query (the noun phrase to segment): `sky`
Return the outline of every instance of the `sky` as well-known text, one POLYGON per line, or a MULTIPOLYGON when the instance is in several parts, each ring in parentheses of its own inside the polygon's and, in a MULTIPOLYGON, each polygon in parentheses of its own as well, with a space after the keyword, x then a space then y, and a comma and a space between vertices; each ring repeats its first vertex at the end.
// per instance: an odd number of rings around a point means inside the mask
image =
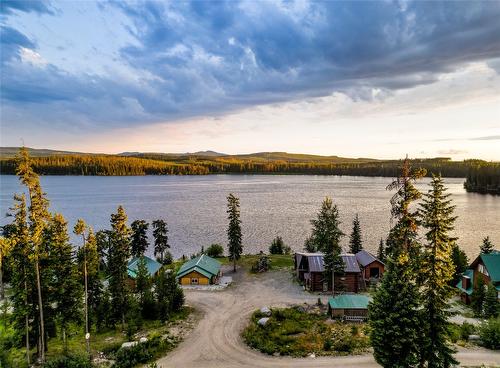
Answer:
POLYGON ((58 149, 90 152, 117 153, 127 151, 160 152, 188 152, 212 150, 229 154, 274 151, 375 158, 428 157, 444 156, 459 160, 471 158, 500 161, 500 1, 369 1, 183 1, 161 2, 139 1, 2 1, 0 15, 1 34, 0 145, 58 149))

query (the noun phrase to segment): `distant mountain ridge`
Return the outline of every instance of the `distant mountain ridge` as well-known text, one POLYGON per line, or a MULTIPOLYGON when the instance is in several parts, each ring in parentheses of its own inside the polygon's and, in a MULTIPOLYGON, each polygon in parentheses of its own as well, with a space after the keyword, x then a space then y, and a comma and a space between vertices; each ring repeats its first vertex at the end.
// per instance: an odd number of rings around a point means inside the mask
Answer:
MULTIPOLYGON (((36 157, 41 157, 59 155, 98 155, 119 156, 130 157, 153 158, 170 158, 194 156, 199 157, 210 157, 212 158, 221 157, 243 159, 249 159, 271 161, 317 161, 340 162, 375 162, 380 160, 369 158, 352 158, 342 157, 334 155, 330 156, 307 154, 291 153, 278 151, 274 152, 260 152, 245 154, 238 154, 232 155, 209 150, 193 152, 179 153, 146 152, 132 151, 127 151, 116 154, 106 154, 58 150, 33 148, 27 147, 31 156, 36 157)), ((18 152, 20 147, 0 147, 0 158, 5 158, 14 157, 18 152)))

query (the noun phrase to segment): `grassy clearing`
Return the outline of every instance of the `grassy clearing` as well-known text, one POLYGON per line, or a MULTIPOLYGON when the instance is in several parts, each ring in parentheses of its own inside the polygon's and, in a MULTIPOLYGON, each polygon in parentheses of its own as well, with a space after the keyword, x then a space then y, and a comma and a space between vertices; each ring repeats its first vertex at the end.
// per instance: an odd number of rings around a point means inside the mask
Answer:
POLYGON ((317 355, 342 355, 359 354, 365 352, 369 346, 369 340, 366 330, 366 326, 362 324, 349 324, 333 322, 323 313, 310 313, 303 311, 301 307, 294 307, 282 309, 272 309, 272 315, 265 326, 258 325, 257 321, 264 316, 260 311, 254 312, 248 325, 242 334, 245 341, 249 346, 267 354, 299 357, 303 357, 313 353, 317 355))
MULTIPOLYGON (((267 255, 271 263, 271 269, 290 269, 294 266, 293 256, 291 255, 267 255)), ((237 267, 242 268, 250 272, 253 264, 258 261, 261 255, 242 255, 240 259, 237 262, 237 267)), ((227 257, 217 258, 223 265, 232 265, 232 261, 227 257)))
MULTIPOLYGON (((152 344, 149 360, 156 358, 171 350, 180 342, 180 338, 169 334, 170 329, 180 324, 188 318, 193 311, 191 307, 183 307, 181 311, 172 315, 169 321, 163 324, 160 320, 152 321, 145 320, 138 332, 134 334, 134 340, 138 340, 141 337, 145 337, 158 343, 152 344), (157 338, 163 336, 167 336, 165 342, 159 343, 157 338)), ((84 333, 80 327, 74 325, 68 332, 68 348, 66 352, 64 346, 62 339, 58 337, 50 338, 48 344, 47 360, 54 359, 66 354, 77 355, 86 355, 84 333)), ((91 334, 91 352, 92 356, 96 356, 101 352, 113 359, 123 343, 129 341, 126 336, 125 332, 118 328, 91 334)), ((11 328, 3 329, 3 321, 0 320, 0 338, 4 343, 4 347, 8 348, 8 355, 4 358, 9 366, 22 368, 27 367, 26 360, 25 349, 15 344, 14 332, 11 328)), ((32 349, 31 354, 36 352, 32 349)))

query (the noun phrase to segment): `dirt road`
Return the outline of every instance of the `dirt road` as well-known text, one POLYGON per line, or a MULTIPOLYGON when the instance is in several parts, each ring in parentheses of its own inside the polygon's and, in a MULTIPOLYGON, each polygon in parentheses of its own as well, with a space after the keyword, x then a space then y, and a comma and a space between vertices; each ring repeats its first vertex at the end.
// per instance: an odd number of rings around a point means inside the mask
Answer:
MULTIPOLYGON (((157 362, 160 368, 201 367, 207 368, 242 367, 353 367, 366 368, 379 367, 375 362, 372 355, 340 357, 297 358, 271 357, 248 348, 241 339, 240 334, 250 315, 255 309, 265 306, 281 306, 306 302, 315 303, 318 297, 303 292, 299 286, 290 281, 291 276, 283 272, 254 276, 245 275, 243 270, 234 276, 235 284, 226 290, 214 292, 200 291, 186 291, 186 302, 201 310, 204 315, 199 324, 176 349, 157 362)), ((490 366, 500 366, 500 353, 482 349, 460 350, 455 357, 465 366, 484 364, 490 366)))

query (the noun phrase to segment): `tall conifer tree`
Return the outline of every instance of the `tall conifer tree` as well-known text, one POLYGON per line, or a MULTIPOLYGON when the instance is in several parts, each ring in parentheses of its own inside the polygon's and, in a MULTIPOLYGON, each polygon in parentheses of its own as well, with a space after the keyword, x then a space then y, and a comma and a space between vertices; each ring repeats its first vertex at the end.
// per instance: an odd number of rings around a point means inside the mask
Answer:
POLYGON ((417 213, 410 210, 410 205, 421 197, 420 192, 414 187, 414 182, 426 174, 419 170, 415 171, 411 170, 408 159, 403 162, 401 175, 388 186, 389 190, 396 189, 396 193, 391 200, 392 209, 390 214, 398 221, 391 230, 388 240, 387 257, 387 269, 369 307, 369 321, 372 331, 370 337, 374 352, 375 360, 384 367, 394 367, 407 368, 416 367, 420 362, 420 343, 422 339, 421 316, 419 309, 420 298, 415 270, 416 266, 411 260, 412 254, 419 254, 420 246, 417 241, 418 220, 417 213))
POLYGON ((344 264, 341 255, 340 239, 345 235, 339 228, 340 224, 338 209, 336 205, 333 205, 331 198, 326 197, 318 214, 316 219, 310 220, 313 226, 312 233, 312 238, 318 250, 324 253, 325 280, 331 279, 333 294, 335 291, 335 287, 334 283, 335 273, 343 273, 344 269, 344 264))
POLYGON ((362 250, 363 249, 361 231, 359 217, 357 213, 354 219, 353 224, 352 231, 350 235, 350 240, 349 242, 350 246, 350 252, 354 254, 355 254, 362 250))
POLYGON ((481 253, 486 254, 493 252, 494 248, 494 246, 491 241, 489 237, 490 236, 488 236, 483 239, 483 242, 480 248, 481 253))
POLYGON ((40 265, 42 259, 46 258, 46 254, 44 254, 42 245, 43 241, 43 235, 48 223, 50 217, 48 209, 49 203, 41 187, 38 175, 34 172, 31 159, 26 148, 22 147, 17 158, 17 167, 16 172, 22 184, 27 188, 29 201, 28 211, 29 227, 29 244, 31 249, 30 256, 34 264, 37 295, 38 311, 38 325, 39 329, 38 338, 38 350, 40 361, 45 362, 46 338, 42 290, 42 279, 40 265))
POLYGON ((227 231, 228 243, 228 249, 229 259, 233 261, 233 271, 236 272, 236 261, 241 258, 242 250, 242 234, 241 229, 240 210, 240 206, 239 199, 231 193, 227 198, 227 208, 228 220, 229 222, 227 231))
POLYGON ((149 245, 147 236, 147 232, 149 225, 146 221, 142 220, 136 220, 131 223, 131 237, 130 241, 131 249, 131 255, 134 257, 139 257, 143 255, 146 251, 149 245))
POLYGON ((377 257, 381 262, 385 262, 385 245, 383 240, 381 237, 379 244, 378 250, 377 253, 377 257))
POLYGON ((422 283, 423 310, 425 321, 425 336, 421 360, 426 361, 429 368, 447 368, 458 363, 453 357, 454 350, 451 348, 449 336, 449 324, 448 319, 450 315, 448 301, 454 292, 449 284, 453 277, 454 267, 451 257, 453 244, 457 239, 450 236, 456 218, 453 213, 455 207, 451 203, 450 194, 447 193, 441 176, 433 176, 428 193, 424 197, 420 210, 422 222, 422 226, 426 232, 426 244, 421 267, 422 283))
POLYGON ((77 267, 74 261, 74 253, 73 248, 69 241, 69 237, 67 229, 67 223, 62 215, 55 214, 47 231, 48 235, 47 241, 51 244, 50 260, 51 286, 53 291, 50 295, 50 299, 55 306, 54 311, 57 320, 61 329, 65 350, 67 350, 67 330, 70 323, 80 321, 80 304, 82 287, 78 279, 77 267))
POLYGON ((167 259, 168 250, 170 247, 168 243, 168 226, 166 222, 162 219, 158 219, 152 222, 153 229, 153 236, 155 240, 154 253, 160 263, 165 264, 167 259))
POLYGON ((119 206, 116 214, 111 214, 111 224, 112 230, 110 247, 108 253, 108 258, 109 290, 111 297, 111 303, 112 311, 115 321, 121 320, 122 328, 125 329, 125 315, 127 310, 128 292, 128 287, 126 282, 127 278, 127 265, 130 254, 130 246, 129 242, 130 236, 130 231, 127 225, 127 216, 122 206, 119 206))
POLYGON ((30 321, 34 319, 34 308, 32 308, 33 285, 32 281, 34 277, 34 269, 32 261, 29 257, 31 250, 29 242, 29 230, 27 220, 27 211, 25 195, 14 195, 15 206, 12 209, 14 217, 14 223, 15 230, 11 237, 13 243, 13 247, 9 258, 12 270, 11 285, 13 292, 11 296, 11 300, 13 308, 13 316, 14 328, 18 331, 19 335, 24 335, 26 350, 26 357, 28 365, 30 364, 30 342, 31 330, 30 321))

